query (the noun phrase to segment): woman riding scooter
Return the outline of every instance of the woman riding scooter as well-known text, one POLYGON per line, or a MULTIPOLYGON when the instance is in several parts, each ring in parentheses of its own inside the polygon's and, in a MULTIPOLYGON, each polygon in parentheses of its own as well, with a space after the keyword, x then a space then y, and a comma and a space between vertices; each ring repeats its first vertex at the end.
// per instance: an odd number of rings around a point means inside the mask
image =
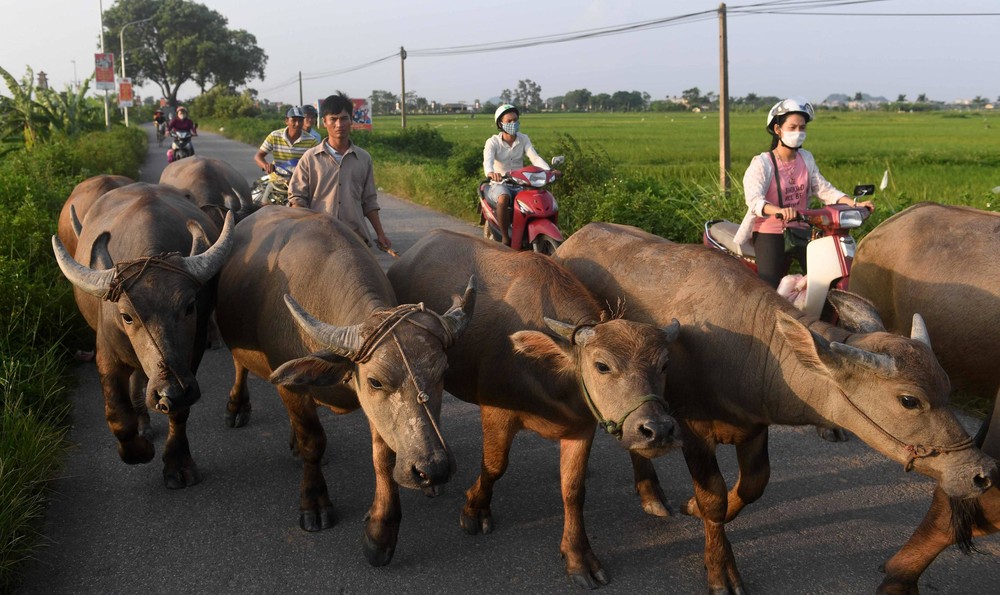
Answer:
MULTIPOLYGON (((183 106, 179 106, 176 110, 176 117, 169 121, 167 129, 170 134, 177 132, 188 132, 193 136, 197 136, 197 124, 188 118, 187 108, 183 106)), ((168 164, 174 160, 175 152, 179 147, 175 141, 167 152, 168 164)), ((189 144, 190 155, 194 154, 193 144, 189 144)))
MULTIPOLYGON (((512 198, 520 188, 506 185, 501 182, 505 174, 513 170, 523 167, 524 157, 528 157, 532 164, 545 170, 551 170, 549 165, 534 148, 528 136, 519 132, 519 111, 513 104, 503 104, 496 109, 494 117, 496 128, 501 131, 487 140, 484 147, 483 164, 485 174, 491 181, 487 195, 487 199, 496 214, 503 244, 511 245, 510 233, 512 198)), ((557 170, 552 170, 557 176, 562 174, 557 170)))
POLYGON ((825 204, 847 204, 875 209, 871 201, 858 202, 837 189, 822 176, 811 153, 801 148, 806 136, 806 125, 816 118, 811 103, 800 97, 792 97, 776 103, 768 113, 766 129, 772 137, 771 149, 755 157, 746 171, 743 182, 748 212, 733 240, 740 245, 749 238, 751 231, 759 277, 776 289, 794 257, 806 273, 806 245, 808 241, 809 225, 803 222, 793 221, 798 215, 798 209, 807 208, 809 197, 816 196, 825 204), (785 234, 790 236, 790 249, 786 250, 785 234))

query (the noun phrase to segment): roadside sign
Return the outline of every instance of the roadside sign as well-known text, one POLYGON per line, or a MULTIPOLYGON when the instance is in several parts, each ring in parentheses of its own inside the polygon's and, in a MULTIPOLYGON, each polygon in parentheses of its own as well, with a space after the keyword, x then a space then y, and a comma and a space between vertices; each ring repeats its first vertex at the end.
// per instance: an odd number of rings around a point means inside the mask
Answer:
POLYGON ((112 91, 116 90, 116 82, 114 68, 114 53, 95 53, 95 89, 99 90, 112 91))
POLYGON ((133 88, 130 78, 118 78, 118 104, 119 108, 129 107, 133 107, 133 88))
POLYGON ((352 99, 353 107, 353 119, 352 130, 372 130, 371 111, 368 98, 361 99, 352 99))

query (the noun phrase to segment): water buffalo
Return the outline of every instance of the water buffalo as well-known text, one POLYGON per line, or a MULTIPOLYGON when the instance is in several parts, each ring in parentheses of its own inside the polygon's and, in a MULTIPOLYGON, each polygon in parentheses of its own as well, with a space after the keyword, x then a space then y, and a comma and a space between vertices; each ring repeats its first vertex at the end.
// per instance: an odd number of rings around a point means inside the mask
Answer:
POLYGON ((139 419, 129 393, 145 390, 145 404, 169 416, 169 431, 163 450, 163 475, 167 488, 182 488, 198 482, 200 477, 190 453, 186 432, 189 407, 201 397, 195 374, 204 351, 206 326, 213 302, 213 279, 230 250, 233 224, 228 216, 221 235, 209 218, 172 187, 133 183, 104 193, 87 211, 75 256, 69 254, 58 237, 53 237, 53 249, 62 272, 73 284, 77 306, 97 336, 96 362, 106 403, 107 423, 118 441, 119 457, 128 464, 147 463, 154 457, 154 446, 139 429, 139 419))
POLYGON ((162 172, 159 183, 171 185, 186 191, 197 206, 208 213, 220 227, 226 212, 233 212, 237 222, 253 212, 254 208, 248 182, 232 165, 222 160, 200 156, 172 161, 162 172))
POLYGON ((676 244, 631 227, 593 222, 574 234, 557 250, 556 257, 602 300, 625 299, 629 318, 658 325, 675 316, 684 322, 667 371, 667 399, 681 424, 684 454, 694 483, 694 494, 684 511, 703 519, 705 534, 705 564, 712 593, 743 593, 743 586, 724 527, 745 506, 760 497, 768 481, 767 429, 770 424, 840 426, 857 434, 862 440, 892 459, 938 480, 944 491, 955 497, 974 497, 989 488, 996 472, 996 463, 976 449, 948 406, 949 382, 934 357, 920 315, 914 315, 911 339, 886 332, 869 302, 846 292, 831 293, 844 328, 833 327, 799 312, 736 260, 700 245, 676 244), (735 444, 739 470, 737 484, 728 492, 715 455, 718 444, 735 444))
MULTIPOLYGON (((491 503, 494 486, 507 469, 511 444, 516 433, 527 428, 548 439, 560 441, 560 470, 564 510, 564 530, 560 549, 571 581, 589 589, 608 582, 608 577, 591 548, 584 528, 583 509, 586 465, 598 421, 635 458, 660 456, 675 444, 674 421, 667 413, 662 399, 668 343, 677 336, 679 323, 667 320, 662 328, 619 319, 605 320, 600 307, 583 286, 550 258, 528 252, 518 253, 500 245, 450 231, 437 230, 422 239, 389 268, 388 275, 401 300, 425 299, 430 307, 443 307, 448 301, 447 288, 472 274, 478 279, 477 314, 448 357, 448 369, 444 376, 445 389, 460 399, 480 406, 483 441, 482 473, 470 489, 459 521, 467 534, 490 533, 493 526, 491 503)), ((636 486, 649 500, 650 483, 637 475, 636 486)))
POLYGON ((245 424, 250 411, 246 380, 248 371, 275 383, 293 426, 293 446, 304 460, 300 498, 300 528, 317 532, 336 523, 321 465, 327 439, 316 412, 319 404, 339 414, 363 408, 371 427, 376 492, 366 520, 362 548, 371 565, 388 564, 394 554, 401 515, 398 486, 431 489, 447 481, 454 472, 454 460, 438 430, 446 352, 466 326, 474 304, 472 286, 441 316, 419 304, 399 305, 388 280, 371 252, 351 229, 323 213, 268 205, 238 224, 233 252, 220 274, 217 314, 223 337, 233 354, 236 378, 230 394, 227 421, 231 427, 245 424))
POLYGON ((115 175, 98 175, 87 179, 76 185, 61 210, 58 221, 58 236, 70 255, 74 255, 76 251, 78 236, 81 224, 91 206, 100 196, 113 189, 133 183, 134 181, 128 177, 115 175), (75 215, 77 221, 73 221, 75 215))
MULTIPOLYGON (((1000 386, 1000 347, 992 334, 1000 317, 1000 215, 965 207, 923 203, 908 208, 879 225, 860 243, 852 270, 851 289, 873 301, 890 331, 901 332, 901 322, 919 310, 934 341, 934 352, 955 388, 994 401, 993 413, 977 434, 976 443, 990 456, 1000 459, 1000 413, 995 402, 1000 386)), ((967 552, 971 535, 986 535, 1000 530, 1000 488, 995 486, 976 499, 952 503, 942 489, 935 490, 930 510, 908 542, 884 567, 886 575, 879 592, 890 593, 916 593, 919 576, 944 548, 957 541, 967 552)))

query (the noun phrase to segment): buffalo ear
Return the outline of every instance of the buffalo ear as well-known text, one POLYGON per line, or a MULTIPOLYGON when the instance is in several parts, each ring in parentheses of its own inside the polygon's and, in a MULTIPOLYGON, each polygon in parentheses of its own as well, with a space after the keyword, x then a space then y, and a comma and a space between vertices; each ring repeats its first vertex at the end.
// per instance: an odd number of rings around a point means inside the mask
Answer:
POLYGON ((824 338, 814 333, 792 316, 779 309, 776 313, 776 325, 780 334, 794 351, 799 362, 812 371, 827 376, 831 373, 827 365, 832 362, 829 342, 824 338))
POLYGON ((341 382, 346 374, 353 370, 353 363, 329 350, 323 350, 301 358, 291 360, 281 365, 270 375, 269 380, 272 384, 284 386, 332 386, 341 382))
POLYGON ((192 238, 192 244, 189 256, 193 256, 205 252, 212 244, 207 235, 203 227, 197 222, 193 220, 187 220, 187 228, 192 238))
POLYGON ((102 232, 95 240, 92 244, 89 267, 95 270, 106 270, 114 267, 114 263, 109 251, 108 247, 110 240, 110 232, 102 232))
POLYGON ((545 333, 537 331, 520 331, 510 335, 515 353, 522 354, 530 358, 542 361, 558 373, 571 373, 575 371, 574 361, 569 351, 572 347, 567 344, 558 344, 552 337, 545 333))
POLYGON ((854 293, 833 289, 828 293, 828 299, 838 314, 839 324, 842 328, 854 333, 886 332, 884 324, 877 309, 872 302, 854 293))

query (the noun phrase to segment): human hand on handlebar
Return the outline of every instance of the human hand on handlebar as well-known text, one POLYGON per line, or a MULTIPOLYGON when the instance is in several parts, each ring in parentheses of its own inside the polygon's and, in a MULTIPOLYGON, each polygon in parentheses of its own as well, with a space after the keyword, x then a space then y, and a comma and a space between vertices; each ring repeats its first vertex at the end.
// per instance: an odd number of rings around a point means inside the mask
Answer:
POLYGON ((553 169, 552 172, 555 177, 558 178, 562 177, 563 173, 562 171, 557 169, 553 169))
POLYGON ((784 207, 773 213, 772 212, 772 216, 780 220, 790 221, 795 219, 799 217, 799 213, 795 208, 791 207, 784 207))
POLYGON ((502 180, 504 176, 503 174, 496 172, 491 172, 487 174, 487 176, 491 181, 498 182, 502 180))
POLYGON ((874 204, 871 200, 861 202, 857 202, 855 199, 854 206, 859 207, 863 207, 867 209, 871 212, 873 212, 875 208, 874 204))
POLYGON ((273 162, 266 162, 266 166, 262 169, 266 172, 264 173, 270 174, 274 172, 275 170, 275 166, 273 162))

